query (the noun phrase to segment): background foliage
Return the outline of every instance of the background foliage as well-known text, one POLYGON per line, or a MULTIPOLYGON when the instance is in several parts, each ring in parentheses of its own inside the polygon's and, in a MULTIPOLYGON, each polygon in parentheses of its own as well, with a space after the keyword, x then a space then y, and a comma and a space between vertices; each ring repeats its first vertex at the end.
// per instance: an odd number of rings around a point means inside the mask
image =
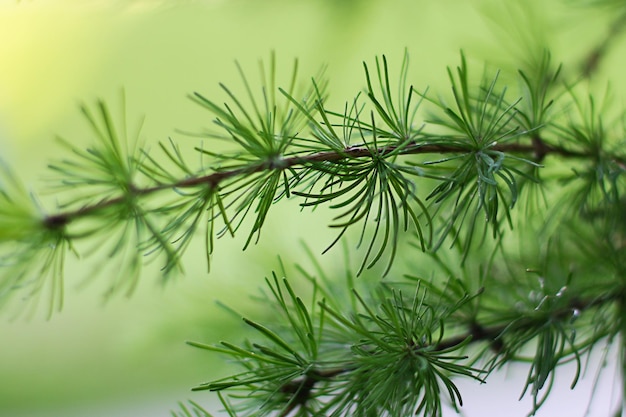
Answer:
MULTIPOLYGON (((438 91, 447 91, 444 67, 457 64, 459 45, 465 49, 470 68, 480 74, 482 47, 489 60, 503 67, 525 55, 524 47, 538 40, 525 38, 527 32, 494 36, 503 27, 523 27, 531 20, 535 35, 553 45, 553 60, 573 69, 582 60, 581 51, 589 51, 602 40, 607 15, 560 4, 526 9, 522 6, 500 7, 488 4, 398 2, 396 9, 376 4, 323 8, 304 2, 255 6, 242 1, 227 4, 193 3, 144 8, 140 2, 110 8, 96 3, 78 10, 71 4, 32 3, 5 6, 3 18, 14 23, 4 25, 13 42, 5 46, 6 62, 22 63, 14 73, 29 81, 21 84, 5 74, 3 92, 26 84, 36 95, 21 89, 5 95, 6 136, 24 142, 50 138, 55 130, 75 146, 88 143, 94 132, 64 122, 84 123, 75 110, 74 101, 88 97, 108 97, 123 84, 129 104, 129 137, 134 135, 138 113, 149 115, 139 137, 153 146, 169 132, 178 141, 181 136, 173 127, 196 131, 209 123, 207 116, 183 97, 186 92, 200 91, 209 98, 218 93, 217 81, 239 86, 232 64, 233 59, 247 60, 246 67, 272 48, 278 51, 280 63, 289 62, 290 56, 301 57, 301 72, 315 73, 321 62, 327 63, 334 108, 342 109, 342 100, 365 86, 358 63, 365 58, 374 72, 371 57, 384 52, 396 69, 407 46, 411 55, 410 82, 438 91), (89 32, 87 37, 61 32, 58 42, 49 43, 78 59, 61 60, 50 51, 40 52, 45 34, 15 34, 37 19, 60 28, 68 7, 80 14, 75 30, 89 32), (239 36, 230 21, 255 29, 262 37, 239 36), (54 89, 65 74, 72 74, 72 81, 86 80, 60 92, 54 89), (420 42, 419 48, 406 39, 418 39, 438 31, 437 42, 420 42), (30 77, 28 71, 45 65, 52 75, 44 80, 36 70, 30 77), (391 24, 408 28, 404 31, 383 30, 391 24), (481 7, 488 11, 492 23, 480 13, 481 7), (82 52, 102 49, 105 55, 82 52), (32 114, 43 115, 25 120, 20 118, 32 114), (459 15, 450 15, 450 9, 459 10, 459 15), (574 51, 568 44, 581 45, 574 51)), ((14 322, 6 325, 5 374, 9 376, 2 408, 15 410, 23 404, 33 404, 29 393, 42 400, 40 407, 47 411, 66 401, 86 401, 104 396, 113 398, 125 391, 132 399, 166 388, 171 384, 188 386, 191 381, 202 381, 215 371, 213 364, 199 371, 196 364, 206 356, 178 344, 183 340, 216 340, 222 330, 214 328, 220 313, 210 304, 217 295, 226 302, 240 294, 239 284, 251 289, 261 285, 260 278, 276 267, 275 254, 280 253, 286 259, 301 259, 303 252, 291 249, 303 235, 317 253, 336 235, 306 224, 328 224, 332 215, 322 211, 288 220, 282 214, 294 211, 295 206, 282 208, 269 217, 262 239, 264 249, 251 247, 242 255, 245 233, 232 243, 224 239, 218 247, 209 278, 191 279, 206 272, 202 253, 190 253, 184 265, 188 278, 169 287, 162 293, 146 283, 158 264, 143 271, 143 283, 130 304, 115 298, 102 310, 92 304, 99 304, 98 295, 65 298, 65 312, 46 324, 14 322), (68 382, 59 392, 58 375, 79 368, 74 383, 68 382), (134 321, 127 318, 133 302, 141 308, 134 321), (269 232, 274 227, 295 231, 290 234, 269 232), (37 376, 26 383, 29 366, 37 376), (106 318, 94 327, 93 319, 106 318), (94 358, 86 358, 86 352, 94 352, 94 358), (112 391, 104 395, 102 387, 112 391)), ((51 156, 66 154, 57 144, 48 152, 32 152, 33 144, 21 150, 7 142, 14 168, 31 184, 51 156)), ((583 137, 603 138, 605 133, 589 122, 595 115, 582 94, 580 105, 587 120, 572 120, 583 137)), ((547 295, 548 303, 559 302, 559 288, 542 288, 539 280, 519 286, 522 296, 535 291, 538 303, 547 295)), ((65 275, 70 289, 93 270, 108 267, 100 276, 113 276, 117 266, 97 260, 89 269, 65 275)), ((607 55, 600 72, 612 80, 611 90, 622 91, 620 77, 614 76, 616 54, 607 55)), ((336 250, 321 259, 331 271, 342 268, 341 252, 336 250)), ((86 289, 97 294, 120 287, 113 281, 95 281, 86 289)), ((108 148, 109 162, 121 164, 118 171, 132 176, 131 168, 115 158, 117 150, 108 148)), ((590 200, 589 215, 599 209, 605 189, 597 189, 599 197, 590 200)), ((25 224, 19 228, 3 228, 4 233, 29 233, 28 214, 24 212, 25 224)), ((545 373, 529 373, 530 386, 542 384, 545 373)), ((43 207, 51 207, 59 201, 54 195, 41 197, 43 207)), ((413 257, 411 252, 398 254, 400 264, 413 257)), ((191 149, 197 142, 184 138, 181 147, 191 149)), ((110 99, 114 113, 123 113, 121 105, 110 99)), ((500 96, 488 95, 484 102, 490 104, 500 96)), ((462 91, 462 80, 451 74, 462 91)), ((530 246, 528 257, 538 259, 530 246)), ((589 190, 581 189, 578 195, 587 195, 589 190)), ((544 338, 546 346, 557 342, 544 338)), ((567 341, 568 328, 561 333, 567 341)), ((595 147, 593 140, 583 146, 595 147)))

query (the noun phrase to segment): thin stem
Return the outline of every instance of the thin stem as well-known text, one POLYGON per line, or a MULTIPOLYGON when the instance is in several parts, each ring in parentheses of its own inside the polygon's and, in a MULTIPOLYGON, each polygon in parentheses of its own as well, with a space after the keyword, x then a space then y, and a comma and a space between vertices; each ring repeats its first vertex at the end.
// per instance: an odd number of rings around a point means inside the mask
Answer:
MULTIPOLYGON (((371 157, 378 155, 395 152, 403 155, 426 154, 443 154, 467 152, 467 148, 457 146, 433 144, 412 144, 399 150, 397 146, 390 146, 373 149, 363 146, 353 146, 340 151, 325 151, 303 156, 294 156, 268 161, 247 167, 226 170, 203 176, 188 178, 169 184, 162 184, 146 188, 130 187, 130 191, 135 197, 143 196, 170 189, 195 187, 201 185, 217 188, 222 182, 239 176, 248 175, 264 171, 278 169, 284 170, 296 166, 302 166, 313 163, 324 162, 334 162, 348 158, 371 157)), ((548 145, 539 138, 534 136, 532 144, 522 144, 514 143, 493 145, 490 150, 506 153, 528 154, 541 161, 546 155, 554 155, 573 158, 585 158, 593 156, 582 152, 569 150, 563 147, 548 145)), ((76 219, 91 216, 102 210, 119 204, 126 200, 129 196, 122 196, 114 198, 106 199, 94 204, 85 206, 75 210, 49 215, 44 220, 44 225, 50 229, 60 229, 76 219)), ((618 160, 619 164, 626 164, 626 161, 618 160)))
MULTIPOLYGON (((318 382, 331 380, 337 376, 352 371, 352 367, 340 367, 336 368, 319 370, 314 369, 308 372, 304 378, 288 382, 281 387, 281 392, 294 395, 289 404, 279 416, 286 417, 298 406, 304 405, 309 398, 312 390, 318 382)), ((456 346, 470 338, 469 343, 489 342, 493 351, 498 353, 505 349, 504 341, 498 337, 506 330, 510 330, 510 324, 505 324, 488 327, 484 327, 477 323, 472 323, 467 332, 441 341, 433 346, 432 350, 437 351, 445 350, 456 346)), ((624 296, 622 291, 617 290, 604 296, 585 301, 575 298, 566 306, 553 312, 552 316, 555 320, 570 317, 573 309, 583 312, 610 302, 621 302, 624 296)), ((523 330, 527 327, 532 328, 537 327, 537 319, 530 319, 521 323, 518 330, 523 330)), ((626 367, 626 348, 622 347, 622 354, 623 366, 626 367)), ((419 347, 424 350, 424 345, 419 347)))
POLYGON ((583 61, 582 70, 583 76, 587 78, 591 77, 597 70, 602 59, 603 59, 612 43, 614 43, 620 34, 626 27, 626 13, 623 13, 614 21, 605 37, 596 47, 591 50, 583 61))

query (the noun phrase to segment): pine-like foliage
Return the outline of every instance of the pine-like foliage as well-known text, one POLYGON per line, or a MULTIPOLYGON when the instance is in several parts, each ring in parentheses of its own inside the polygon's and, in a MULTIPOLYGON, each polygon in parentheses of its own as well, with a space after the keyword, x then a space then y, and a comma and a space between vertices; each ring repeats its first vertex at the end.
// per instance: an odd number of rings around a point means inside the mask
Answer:
MULTIPOLYGON (((103 101, 82 110, 94 134, 93 146, 83 150, 64 140, 68 157, 52 164, 60 203, 52 214, 43 210, 4 163, 0 168, 0 307, 22 297, 33 300, 47 293, 50 313, 63 304, 63 265, 68 256, 87 255, 96 249, 117 266, 108 292, 133 291, 146 253, 162 262, 164 279, 181 268, 181 257, 195 235, 204 234, 207 265, 217 236, 246 233, 245 246, 258 242, 270 209, 284 199, 296 199, 303 208, 327 207, 335 215, 330 226, 338 231, 329 249, 342 240, 359 247, 359 263, 346 262, 346 276, 332 277, 321 267, 270 274, 262 302, 272 304, 277 316, 267 322, 244 317, 252 336, 242 343, 188 342, 192 346, 231 358, 240 367, 232 375, 198 385, 194 390, 216 391, 229 416, 440 416, 445 405, 459 411, 463 397, 453 380, 465 377, 481 382, 510 362, 523 361, 530 365, 522 392, 534 398, 533 414, 549 396, 559 364, 575 362, 578 371, 571 384, 576 385, 586 357, 595 346, 618 344, 621 359, 625 357, 624 323, 626 299, 625 132, 623 115, 608 95, 598 95, 587 83, 607 49, 609 40, 588 55, 582 68, 560 67, 546 50, 512 73, 474 67, 462 52, 459 65, 448 69, 449 91, 431 92, 409 77, 409 54, 396 64, 381 56, 364 65, 364 90, 338 110, 328 109, 328 84, 321 73, 311 79, 300 77, 297 61, 285 83, 277 77, 277 61, 273 56, 261 70, 264 82, 260 88, 250 82, 241 66, 242 97, 223 84, 223 99, 193 93, 191 99, 209 113, 214 125, 202 134, 206 144, 197 148, 201 163, 189 164, 174 139, 160 145, 160 152, 149 152, 127 134, 125 121, 114 118, 103 101), (405 274, 395 265, 400 250, 410 254, 411 262, 405 274), (300 295, 291 284, 296 280, 307 282, 311 291, 300 295), (375 283, 359 278, 373 271, 379 274, 375 283)), ((189 402, 172 414, 182 416, 210 416, 197 402, 189 402)), ((610 36, 616 36, 626 13, 622 2, 603 2, 619 11, 610 36)))

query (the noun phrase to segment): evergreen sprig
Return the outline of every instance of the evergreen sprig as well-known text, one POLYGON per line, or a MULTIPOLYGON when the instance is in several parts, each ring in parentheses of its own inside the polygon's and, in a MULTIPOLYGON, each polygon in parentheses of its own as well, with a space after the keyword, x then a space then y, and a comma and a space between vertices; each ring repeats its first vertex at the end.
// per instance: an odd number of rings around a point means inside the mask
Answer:
MULTIPOLYGON (((541 255, 545 260, 537 270, 527 270, 510 261, 511 271, 498 276, 488 269, 481 268, 482 286, 471 292, 466 283, 473 265, 465 264, 457 272, 442 259, 437 259, 437 274, 428 280, 412 274, 401 280, 381 282, 366 298, 359 290, 350 289, 354 276, 349 275, 343 291, 321 270, 314 274, 301 270, 313 287, 313 300, 306 305, 295 293, 285 277, 280 283, 275 273, 272 280, 266 280, 271 293, 257 300, 283 316, 272 320, 272 327, 244 318, 244 322, 267 341, 235 345, 224 341, 217 345, 189 342, 193 346, 230 356, 244 368, 243 372, 200 385, 195 390, 230 391, 229 408, 238 415, 361 415, 394 416, 415 414, 433 416, 441 415, 445 399, 454 410, 463 403, 453 379, 469 378, 484 382, 490 373, 514 361, 530 363, 529 371, 522 397, 528 390, 533 399, 532 413, 538 410, 550 393, 558 365, 575 361, 577 371, 571 384, 573 389, 581 375, 585 358, 600 340, 615 337, 620 330, 619 305, 625 286, 616 286, 609 278, 589 284, 597 269, 582 270, 562 276, 563 267, 546 261, 564 248, 555 243, 544 248, 541 255), (503 300, 499 287, 517 288, 503 300), (404 289, 414 291, 411 297, 405 297, 404 289), (464 278, 439 278, 452 275, 464 278)), ((578 259, 597 260, 600 255, 592 251, 575 250, 578 259)), ((612 268, 608 266, 603 276, 610 276, 612 268)))
POLYGON ((384 285, 379 287, 372 300, 366 300, 356 291, 349 292, 352 303, 358 310, 346 314, 331 307, 336 301, 326 302, 326 297, 334 298, 333 294, 313 279, 314 293, 320 297, 309 309, 285 279, 280 282, 274 273, 272 280, 266 280, 272 294, 263 303, 273 303, 288 324, 277 331, 247 318, 243 321, 267 341, 237 346, 225 341, 217 345, 188 342, 193 346, 231 356, 246 369, 241 373, 198 386, 195 390, 221 391, 229 389, 242 390, 249 393, 244 408, 233 408, 245 415, 267 415, 276 411, 285 416, 297 410, 296 415, 407 415, 417 410, 428 415, 441 415, 441 391, 443 387, 454 406, 462 403, 460 393, 449 377, 453 375, 478 379, 479 370, 460 363, 466 356, 454 352, 464 348, 470 340, 470 335, 457 343, 443 342, 444 321, 472 297, 466 294, 452 308, 437 302, 418 286, 412 297, 406 298, 402 292, 384 285), (395 380, 393 384, 388 383, 391 374, 395 380))
MULTIPOLYGON (((450 236, 452 245, 461 239, 466 257, 475 239, 484 239, 489 227, 494 238, 500 237, 503 220, 511 226, 511 212, 523 184, 539 180, 535 177, 538 161, 551 154, 591 159, 598 149, 581 149, 567 142, 553 143, 537 134, 549 106, 545 101, 545 86, 534 92, 527 76, 519 74, 535 104, 526 109, 504 99, 506 90, 497 90, 497 76, 473 88, 464 56, 456 77, 449 70, 455 109, 441 102, 426 98, 439 109, 430 126, 442 125, 446 132, 416 124, 418 109, 425 96, 406 84, 408 61, 406 55, 401 66, 398 99, 393 98, 387 58, 375 62, 379 92, 365 64, 368 103, 360 104, 358 96, 342 113, 325 110, 323 82, 315 80, 297 96, 297 65, 287 89, 276 88, 274 59, 258 101, 242 71, 242 78, 251 111, 226 86, 222 86, 232 104, 219 105, 197 93, 193 99, 214 114, 218 131, 208 133, 210 137, 236 145, 233 151, 216 152, 198 147, 198 152, 211 158, 207 165, 191 167, 173 142, 159 146, 169 164, 165 165, 129 139, 124 127, 116 126, 105 103, 99 102, 95 115, 86 107, 82 109, 98 141, 83 152, 64 140, 75 156, 51 165, 64 188, 71 190, 71 197, 60 205, 60 211, 40 218, 40 228, 61 233, 70 242, 97 237, 114 230, 109 257, 125 254, 132 278, 138 276, 141 254, 155 253, 163 255, 165 275, 180 266, 180 257, 200 225, 205 222, 206 252, 209 259, 216 235, 238 232, 248 215, 254 218, 244 248, 257 239, 272 205, 284 198, 303 197, 302 207, 325 205, 339 212, 331 226, 341 230, 332 247, 349 228, 360 225, 359 246, 365 247, 360 272, 387 256, 387 273, 393 263, 402 231, 413 230, 422 249, 437 249, 450 236), (424 197, 418 186, 426 187, 431 180, 438 184, 424 197), (408 157, 430 154, 444 155, 436 159, 408 157), (473 231, 485 219, 482 235, 473 231), (523 120, 529 129, 520 129, 517 120, 523 120), (433 229, 439 232, 433 241, 433 229)), ((613 151, 603 150, 604 159, 620 165, 624 159, 613 151)), ((105 234, 98 246, 108 241, 112 234, 105 234)), ((128 291, 137 283, 129 278, 128 291)), ((113 283, 110 291, 116 291, 120 283, 113 283)))
POLYGON ((38 204, 3 161, 0 161, 0 240, 4 243, 0 248, 0 263, 3 273, 0 283, 0 307, 4 308, 18 290, 37 300, 44 287, 50 286, 48 316, 50 316, 55 308, 60 309, 63 304, 64 259, 66 252, 71 250, 70 241, 63 232, 54 227, 42 227, 42 211, 38 204))

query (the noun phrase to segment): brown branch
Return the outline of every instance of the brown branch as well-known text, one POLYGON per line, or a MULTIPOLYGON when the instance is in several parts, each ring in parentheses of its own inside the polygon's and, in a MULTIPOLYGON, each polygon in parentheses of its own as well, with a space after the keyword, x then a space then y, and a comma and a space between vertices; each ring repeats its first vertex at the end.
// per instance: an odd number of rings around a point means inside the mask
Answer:
MULTIPOLYGON (((293 167, 323 162, 335 162, 350 158, 370 157, 387 154, 398 150, 397 146, 388 146, 373 150, 365 146, 353 146, 340 151, 324 151, 302 156, 302 155, 291 156, 264 162, 245 167, 235 168, 197 177, 188 178, 169 184, 160 184, 152 187, 140 188, 130 185, 129 188, 134 196, 141 196, 153 194, 164 190, 205 186, 217 189, 222 183, 230 179, 240 176, 278 169, 282 170, 293 167)), ((488 150, 506 153, 526 154, 531 155, 538 161, 549 155, 578 158, 584 158, 590 156, 584 153, 546 144, 538 137, 534 137, 531 144, 508 143, 492 145, 488 150)), ((64 227, 76 219, 91 216, 103 210, 123 203, 127 200, 128 196, 120 196, 115 198, 105 199, 91 205, 84 206, 78 209, 49 215, 44 218, 43 223, 46 228, 56 230, 64 227)), ((406 146, 398 153, 402 155, 433 154, 468 153, 468 147, 434 144, 415 144, 406 146)))
MULTIPOLYGON (((287 382, 280 389, 282 393, 294 395, 280 415, 282 417, 286 417, 299 406, 303 406, 310 399, 316 383, 323 381, 329 381, 339 375, 347 373, 355 369, 348 367, 318 370, 312 369, 302 378, 287 382)), ((431 348, 435 351, 440 351, 452 348, 470 339, 469 343, 487 342, 497 355, 505 349, 505 343, 501 336, 511 324, 504 324, 488 327, 484 327, 477 322, 473 322, 466 333, 454 336, 441 341, 431 348)), ((621 302, 624 298, 625 294, 621 291, 616 290, 615 292, 599 297, 588 300, 582 300, 574 296, 566 306, 552 312, 551 317, 556 320, 568 320, 571 316, 573 311, 583 312, 610 302, 621 302)), ((523 330, 529 328, 536 328, 537 318, 530 317, 526 320, 520 320, 518 330, 523 330)), ((415 349, 424 350, 425 346, 420 346, 415 349)))
POLYGON ((605 37, 596 47, 591 50, 583 61, 582 68, 582 75, 586 78, 591 77, 598 69, 601 61, 606 55, 611 45, 625 28, 626 26, 626 13, 624 13, 614 21, 605 37))

